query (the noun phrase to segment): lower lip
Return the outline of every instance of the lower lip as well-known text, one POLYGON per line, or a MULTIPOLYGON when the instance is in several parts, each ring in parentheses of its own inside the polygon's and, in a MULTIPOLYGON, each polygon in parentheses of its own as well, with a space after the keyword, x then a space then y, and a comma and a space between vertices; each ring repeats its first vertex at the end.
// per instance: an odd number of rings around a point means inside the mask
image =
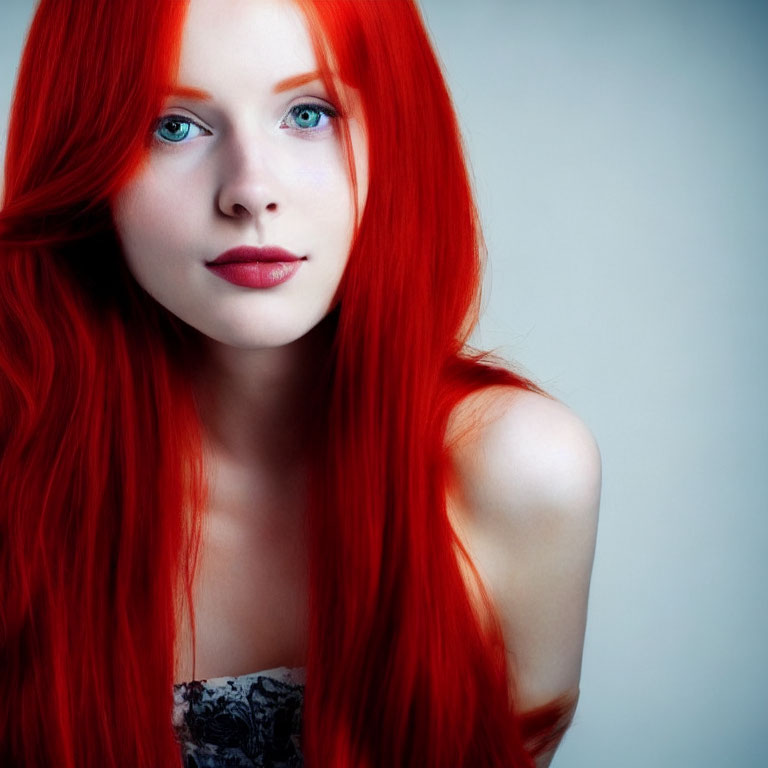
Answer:
POLYGON ((270 288, 281 284, 289 280, 297 271, 301 265, 301 260, 291 261, 261 262, 257 261, 251 262, 216 264, 208 264, 207 268, 223 279, 236 285, 253 288, 270 288))

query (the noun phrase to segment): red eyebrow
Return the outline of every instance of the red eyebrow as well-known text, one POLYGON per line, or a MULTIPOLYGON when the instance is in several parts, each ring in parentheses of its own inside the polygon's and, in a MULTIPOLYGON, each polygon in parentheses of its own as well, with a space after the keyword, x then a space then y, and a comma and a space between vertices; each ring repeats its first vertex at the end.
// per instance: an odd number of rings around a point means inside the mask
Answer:
POLYGON ((320 79, 320 71, 314 71, 296 75, 280 81, 273 88, 274 93, 279 93, 299 87, 320 79))
POLYGON ((202 101, 212 101, 212 95, 206 91, 198 88, 180 85, 175 85, 168 95, 169 98, 184 98, 202 101))

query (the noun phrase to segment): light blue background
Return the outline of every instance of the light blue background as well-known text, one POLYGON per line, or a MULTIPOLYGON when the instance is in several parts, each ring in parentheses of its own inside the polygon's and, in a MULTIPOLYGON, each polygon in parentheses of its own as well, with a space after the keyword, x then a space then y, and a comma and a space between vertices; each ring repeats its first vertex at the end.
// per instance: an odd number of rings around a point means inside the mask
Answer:
MULTIPOLYGON (((553 764, 557 768, 723 768, 768 765, 768 467, 768 343, 768 3, 743 0, 423 0, 424 14, 440 52, 464 127, 491 256, 489 296, 479 338, 482 345, 501 348, 584 417, 597 436, 604 456, 604 493, 582 679, 582 697, 576 720, 553 764)), ((4 127, 15 68, 32 3, 22 0, 3 0, 0 22, 0 122, 4 127)))

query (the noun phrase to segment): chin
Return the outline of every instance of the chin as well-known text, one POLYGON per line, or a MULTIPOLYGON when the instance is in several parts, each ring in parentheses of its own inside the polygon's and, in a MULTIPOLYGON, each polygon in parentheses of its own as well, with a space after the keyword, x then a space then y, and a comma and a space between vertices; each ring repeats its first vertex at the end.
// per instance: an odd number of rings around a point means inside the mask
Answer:
POLYGON ((210 341, 244 351, 255 351, 287 347, 307 337, 320 323, 309 325, 290 324, 258 327, 255 323, 246 327, 234 328, 223 328, 211 329, 197 328, 198 332, 210 341))

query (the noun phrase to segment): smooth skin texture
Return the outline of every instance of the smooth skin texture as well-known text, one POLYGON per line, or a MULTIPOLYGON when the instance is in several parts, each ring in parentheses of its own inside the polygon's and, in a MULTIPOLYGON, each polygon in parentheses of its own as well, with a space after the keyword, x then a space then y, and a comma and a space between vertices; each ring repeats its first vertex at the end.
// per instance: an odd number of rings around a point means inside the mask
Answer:
MULTIPOLYGON (((150 295, 208 339, 207 357, 199 382, 211 494, 195 591, 197 626, 194 668, 188 627, 181 625, 177 680, 242 674, 281 665, 302 666, 306 647, 306 554, 302 531, 305 509, 303 447, 308 393, 328 348, 320 323, 330 309, 346 264, 354 230, 352 189, 331 104, 319 79, 282 90, 286 81, 318 69, 303 16, 285 0, 191 0, 183 35, 178 85, 194 90, 168 99, 146 164, 115 200, 113 215, 130 270, 150 295), (204 262, 237 245, 277 245, 307 257, 292 280, 268 290, 232 286, 206 269, 204 262), (329 112, 293 112, 309 105, 329 112)), ((515 664, 519 704, 524 711, 578 690, 600 485, 600 458, 592 436, 574 414, 558 402, 534 393, 493 388, 467 398, 454 412, 448 436, 455 460, 457 482, 448 500, 451 517, 501 614, 507 643, 515 664)), ((367 190, 367 150, 363 117, 353 109, 348 115, 362 212, 367 190)))

